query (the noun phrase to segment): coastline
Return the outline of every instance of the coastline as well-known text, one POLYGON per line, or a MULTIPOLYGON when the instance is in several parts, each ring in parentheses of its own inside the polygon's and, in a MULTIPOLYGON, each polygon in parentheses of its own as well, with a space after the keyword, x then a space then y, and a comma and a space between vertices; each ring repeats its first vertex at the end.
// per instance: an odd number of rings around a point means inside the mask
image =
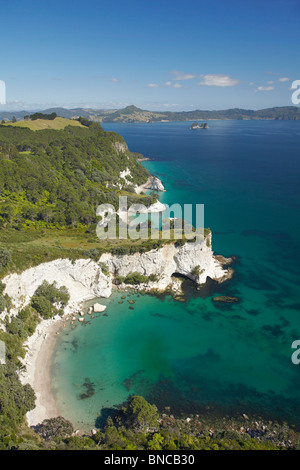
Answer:
POLYGON ((34 426, 41 423, 43 420, 59 416, 60 414, 52 389, 51 369, 54 350, 58 336, 64 327, 66 318, 56 317, 55 319, 42 321, 37 327, 36 331, 28 340, 26 344, 28 351, 25 358, 22 362, 26 369, 20 373, 20 379, 23 385, 29 383, 32 387, 36 395, 36 399, 35 408, 27 413, 26 417, 29 426, 34 426))
MULTIPOLYGON (((18 376, 23 385, 30 384, 36 395, 35 408, 26 414, 27 421, 29 426, 35 426, 47 419, 53 418, 61 415, 52 390, 52 379, 51 374, 53 355, 58 336, 63 329, 65 324, 71 317, 78 316, 84 302, 101 297, 110 297, 111 291, 114 286, 101 271, 99 279, 98 264, 90 260, 77 260, 74 264, 67 260, 57 260, 26 271, 20 275, 23 281, 22 289, 16 289, 16 275, 12 275, 11 283, 13 287, 9 293, 16 300, 15 307, 20 307, 24 300, 24 293, 28 301, 43 277, 49 282, 57 281, 59 285, 66 285, 71 295, 71 299, 63 317, 58 316, 48 320, 42 320, 35 332, 24 344, 27 349, 26 356, 22 361, 24 368, 18 376), (27 276, 30 271, 31 275, 27 276)), ((149 208, 149 212, 163 212, 167 207, 158 201, 149 208)), ((146 183, 135 188, 138 195, 145 190, 154 177, 150 176, 146 183)), ((181 289, 175 279, 172 283, 174 291, 179 294, 181 289)), ((138 262, 137 256, 129 255, 132 264, 138 262)), ((170 246, 166 248, 168 257, 165 261, 169 261, 170 246)), ((163 282, 163 291, 167 286, 163 282)), ((226 276, 222 276, 223 283, 226 276)), ((76 318, 81 322, 81 318, 76 318)), ((112 261, 107 259, 106 262, 112 261)))
POLYGON ((139 186, 136 186, 135 189, 136 194, 140 194, 145 191, 147 190, 147 186, 151 183, 152 177, 149 177, 146 183, 143 184, 139 186))

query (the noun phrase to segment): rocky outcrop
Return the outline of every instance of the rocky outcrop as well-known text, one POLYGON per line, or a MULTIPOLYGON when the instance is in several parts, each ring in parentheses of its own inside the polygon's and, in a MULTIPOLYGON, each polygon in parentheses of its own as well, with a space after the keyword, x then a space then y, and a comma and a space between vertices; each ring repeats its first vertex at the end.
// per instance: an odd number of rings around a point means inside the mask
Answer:
POLYGON ((159 290, 164 290, 172 284, 172 274, 181 274, 193 280, 199 284, 204 284, 208 277, 215 280, 222 279, 222 281, 229 277, 231 273, 228 269, 223 269, 222 263, 214 257, 211 247, 211 233, 200 243, 186 243, 185 245, 177 247, 174 243, 165 245, 161 248, 156 250, 152 250, 146 253, 136 253, 132 255, 122 255, 118 256, 107 253, 101 256, 100 261, 106 264, 110 272, 119 276, 124 277, 133 272, 137 272, 145 276, 155 275, 159 280, 142 286, 142 288, 149 289, 155 288, 159 290))
POLYGON ((126 153, 128 150, 128 148, 125 142, 118 142, 118 141, 113 143, 113 146, 118 153, 126 153))
POLYGON ((207 129, 209 128, 208 123, 203 123, 200 125, 196 122, 195 124, 194 122, 191 126, 192 131, 193 130, 200 129, 207 129))
POLYGON ((105 311, 107 307, 104 305, 97 303, 95 303, 93 307, 93 309, 95 313, 99 313, 105 311))
POLYGON ((145 189, 153 190, 158 191, 165 191, 164 187, 160 179, 155 176, 151 176, 145 186, 145 189))

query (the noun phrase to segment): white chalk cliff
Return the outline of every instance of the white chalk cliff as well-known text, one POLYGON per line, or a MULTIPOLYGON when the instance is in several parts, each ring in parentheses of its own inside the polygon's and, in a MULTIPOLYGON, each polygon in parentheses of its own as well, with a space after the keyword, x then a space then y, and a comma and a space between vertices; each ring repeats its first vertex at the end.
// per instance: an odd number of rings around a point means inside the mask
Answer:
POLYGON ((185 245, 177 247, 173 243, 164 245, 162 248, 144 253, 136 253, 132 255, 122 255, 118 256, 107 253, 101 256, 100 261, 106 264, 110 272, 122 277, 126 277, 129 273, 136 272, 146 276, 153 274, 157 276, 158 282, 150 282, 142 288, 156 288, 160 290, 165 290, 172 282, 171 278, 173 274, 182 274, 200 284, 206 283, 207 277, 218 280, 223 278, 229 274, 228 270, 224 270, 221 263, 213 255, 211 247, 211 235, 210 233, 202 243, 186 243, 185 245), (194 274, 194 270, 198 267, 199 274, 194 274))
POLYGON ((68 259, 58 259, 51 262, 41 264, 35 267, 30 268, 19 274, 14 273, 5 277, 3 280, 6 286, 5 291, 11 298, 13 304, 13 308, 10 313, 12 315, 17 314, 17 312, 29 303, 37 288, 45 281, 51 283, 56 282, 57 287, 66 286, 70 295, 70 300, 65 310, 65 314, 72 313, 77 310, 83 301, 99 297, 110 297, 112 288, 112 281, 110 277, 105 276, 97 263, 91 260, 84 259, 73 262, 68 259))
POLYGON ((160 179, 155 176, 151 176, 145 186, 145 189, 149 189, 157 191, 165 191, 164 187, 160 179))
POLYGON ((224 269, 220 260, 213 256, 211 245, 211 233, 200 243, 186 243, 185 245, 176 247, 174 243, 167 244, 160 248, 144 253, 137 253, 130 255, 113 255, 105 252, 98 261, 105 264, 108 270, 108 275, 104 274, 100 265, 94 261, 85 259, 73 261, 66 259, 60 259, 25 270, 22 274, 13 274, 6 276, 3 280, 6 286, 5 291, 11 298, 14 307, 11 311, 11 315, 15 315, 19 310, 28 304, 35 291, 45 280, 50 283, 56 282, 58 287, 66 286, 70 295, 69 305, 65 309, 66 314, 71 313, 79 309, 83 301, 101 297, 110 297, 112 290, 112 281, 116 275, 126 277, 129 273, 136 272, 146 276, 156 275, 158 280, 138 287, 143 290, 153 288, 164 291, 172 282, 172 274, 179 274, 185 275, 199 284, 206 283, 207 277, 218 280, 223 280, 230 275, 230 271, 224 269))
MULTIPOLYGON (((6 286, 5 291, 11 298, 13 306, 9 314, 10 316, 17 315, 18 311, 29 303, 37 288, 45 281, 51 283, 56 282, 58 287, 66 286, 70 295, 69 303, 64 310, 65 314, 74 314, 82 308, 82 302, 101 297, 109 297, 112 292, 113 280, 116 275, 125 276, 132 272, 136 272, 148 276, 155 274, 159 280, 135 287, 141 289, 148 289, 163 290, 169 288, 178 292, 179 284, 174 279, 173 274, 182 274, 192 279, 199 284, 205 283, 208 277, 222 281, 231 275, 230 269, 222 269, 223 257, 214 257, 211 247, 211 234, 209 234, 203 242, 198 244, 190 243, 176 247, 174 243, 165 245, 161 248, 144 253, 137 253, 130 255, 114 255, 107 253, 102 255, 98 264, 94 261, 84 259, 73 261, 66 259, 59 259, 30 268, 19 274, 11 274, 2 279, 6 286)), ((34 389, 36 382, 36 366, 41 346, 48 336, 49 329, 58 318, 43 321, 38 326, 34 334, 28 338, 25 344, 27 351, 26 355, 22 362, 25 367, 20 374, 20 379, 23 384, 30 383, 34 389)), ((57 408, 49 409, 49 402, 46 407, 41 395, 38 391, 35 409, 27 413, 27 418, 29 425, 36 425, 45 419, 57 416, 57 408)), ((4 320, 6 312, 0 314, 0 319, 4 320)), ((4 329, 4 323, 1 323, 0 328, 4 329)), ((104 310, 101 304, 98 310, 104 310)))

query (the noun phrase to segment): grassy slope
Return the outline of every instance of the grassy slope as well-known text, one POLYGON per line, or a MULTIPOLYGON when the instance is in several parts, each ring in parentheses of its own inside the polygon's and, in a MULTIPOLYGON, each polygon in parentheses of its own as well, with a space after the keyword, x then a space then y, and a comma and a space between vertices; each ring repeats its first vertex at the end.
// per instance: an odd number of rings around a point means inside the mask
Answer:
POLYGON ((71 125, 72 126, 81 127, 85 127, 81 123, 75 120, 62 118, 58 117, 53 120, 47 120, 39 119, 32 121, 20 121, 13 123, 5 124, 10 126, 28 128, 34 131, 45 129, 54 129, 58 130, 63 129, 67 126, 71 125))
MULTIPOLYGON (((44 262, 49 262, 59 258, 80 259, 89 257, 85 251, 96 248, 99 252, 99 255, 105 252, 109 252, 115 248, 119 247, 132 248, 138 251, 143 247, 148 251, 156 247, 157 241, 155 240, 131 239, 99 240, 95 232, 91 233, 86 233, 86 229, 35 229, 33 228, 19 231, 12 228, 0 229, 0 247, 8 249, 12 256, 12 262, 8 267, 0 269, 0 279, 12 272, 21 272, 28 268, 44 262)), ((171 235, 170 239, 164 239, 163 244, 175 243, 173 230, 171 230, 171 235)), ((205 229, 204 234, 205 238, 210 233, 210 229, 205 229)))

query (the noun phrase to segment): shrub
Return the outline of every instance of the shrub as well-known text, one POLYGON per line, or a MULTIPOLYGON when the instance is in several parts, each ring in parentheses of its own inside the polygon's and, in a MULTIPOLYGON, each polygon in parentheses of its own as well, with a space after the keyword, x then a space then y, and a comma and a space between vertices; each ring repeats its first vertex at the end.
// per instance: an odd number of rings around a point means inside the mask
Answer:
POLYGON ((149 278, 137 272, 133 272, 133 273, 128 274, 124 280, 125 285, 126 284, 133 285, 138 285, 143 283, 147 283, 149 280, 149 278))
POLYGON ((118 285, 123 283, 125 278, 121 276, 118 276, 118 274, 115 278, 115 284, 118 285))
POLYGON ((63 286, 59 288, 56 287, 56 283, 50 284, 46 281, 44 281, 37 289, 35 293, 35 296, 42 296, 46 298, 51 304, 58 303, 60 303, 63 307, 66 306, 69 300, 69 294, 67 288, 63 286))
POLYGON ((8 295, 7 294, 5 295, 0 295, 0 313, 2 313, 5 309, 9 310, 11 305, 11 301, 8 295))
POLYGON ((18 318, 23 321, 25 330, 27 334, 28 335, 29 335, 33 334, 39 322, 39 317, 36 311, 29 305, 27 305, 24 309, 20 311, 17 318, 18 318))
POLYGON ((0 250, 0 266, 5 267, 10 263, 11 263, 11 255, 10 251, 4 248, 3 248, 1 249, 0 250))
POLYGON ((92 248, 89 250, 83 252, 84 256, 86 256, 94 260, 94 261, 98 261, 99 257, 100 257, 100 253, 98 249, 96 248, 92 248))
POLYGON ((50 301, 45 297, 41 295, 34 295, 32 299, 31 304, 34 309, 45 319, 51 318, 53 315, 53 307, 50 301))
POLYGON ((186 241, 187 240, 181 239, 177 239, 175 243, 176 248, 177 247, 181 247, 185 245, 186 241))
POLYGON ((109 274, 109 270, 107 265, 103 262, 99 262, 99 265, 104 275, 108 276, 109 274))
POLYGON ((60 437, 66 437, 70 436, 73 432, 73 426, 69 421, 62 417, 57 417, 55 418, 47 419, 43 421, 41 425, 37 426, 36 431, 45 439, 55 438, 60 437))
POLYGON ((9 323, 7 320, 6 325, 6 331, 11 334, 19 336, 19 337, 24 339, 28 336, 27 335, 25 328, 24 323, 20 318, 16 317, 12 317, 11 321, 9 323))
POLYGON ((192 275, 196 277, 197 277, 204 272, 204 269, 199 269, 201 268, 200 265, 196 265, 198 266, 195 266, 191 272, 192 275))

